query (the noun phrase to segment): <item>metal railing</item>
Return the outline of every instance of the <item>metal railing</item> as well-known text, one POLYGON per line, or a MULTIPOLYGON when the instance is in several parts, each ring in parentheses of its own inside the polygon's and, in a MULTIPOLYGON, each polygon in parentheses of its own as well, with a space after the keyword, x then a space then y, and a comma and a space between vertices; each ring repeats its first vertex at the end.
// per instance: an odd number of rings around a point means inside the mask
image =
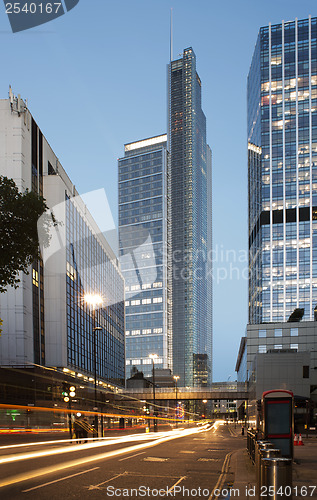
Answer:
POLYGON ((273 444, 267 441, 263 441, 259 440, 259 431, 250 428, 247 432, 247 449, 251 462, 256 466, 256 483, 257 497, 262 499, 262 497, 277 500, 285 498, 292 499, 292 460, 288 458, 284 458, 280 456, 281 454, 280 450, 276 449, 273 444))

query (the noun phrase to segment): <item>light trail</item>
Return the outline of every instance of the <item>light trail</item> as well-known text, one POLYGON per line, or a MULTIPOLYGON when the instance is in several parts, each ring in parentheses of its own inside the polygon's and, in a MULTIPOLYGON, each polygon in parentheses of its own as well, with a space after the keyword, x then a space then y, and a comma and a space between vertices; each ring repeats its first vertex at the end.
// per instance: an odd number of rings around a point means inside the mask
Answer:
MULTIPOLYGON (((52 444, 71 443, 75 444, 77 440, 76 438, 72 439, 68 438, 68 439, 59 440, 43 441, 27 443, 23 443, 11 445, 0 446, 0 450, 3 450, 16 448, 21 447, 38 446, 52 444)), ((94 442, 110 440, 115 439, 111 436, 105 436, 107 437, 99 438, 87 438, 87 441, 94 441, 94 442)), ((128 437, 133 436, 138 436, 142 439, 143 434, 137 433, 137 434, 130 435, 132 434, 127 435, 117 436, 116 439, 120 440, 118 439, 124 440, 128 437)), ((156 433, 160 435, 162 433, 156 433)), ((151 433, 150 436, 152 435, 151 433)))
MULTIPOLYGON (((204 426, 200 428, 188 429, 183 431, 170 433, 168 436, 158 438, 146 443, 139 444, 125 448, 87 457, 82 458, 50 466, 9 477, 1 481, 0 482, 0 489, 7 486, 39 477, 66 469, 82 466, 89 463, 116 457, 128 453, 136 452, 148 448, 153 447, 165 442, 198 433, 204 432, 213 428, 209 426, 204 426)), ((54 451, 56 455, 56 450, 54 450, 54 451)))
POLYGON ((83 450, 94 449, 100 447, 113 445, 120 444, 123 442, 140 441, 147 441, 157 439, 157 437, 161 437, 166 436, 166 433, 156 433, 156 435, 142 434, 143 435, 137 434, 120 437, 115 439, 111 438, 105 442, 101 441, 81 444, 76 445, 76 447, 71 447, 67 448, 63 447, 57 448, 53 448, 41 451, 8 455, 0 458, 0 464, 11 463, 25 460, 51 456, 53 455, 60 454, 77 452, 83 450))

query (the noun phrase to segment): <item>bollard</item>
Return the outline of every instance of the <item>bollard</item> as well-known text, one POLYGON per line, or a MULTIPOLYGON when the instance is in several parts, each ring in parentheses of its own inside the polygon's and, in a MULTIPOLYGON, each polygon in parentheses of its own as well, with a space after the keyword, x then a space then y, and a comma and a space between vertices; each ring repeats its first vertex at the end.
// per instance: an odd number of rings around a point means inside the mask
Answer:
POLYGON ((256 469, 256 474, 257 478, 259 476, 260 464, 260 457, 259 453, 261 449, 272 449, 276 447, 271 443, 267 441, 257 441, 255 445, 255 459, 254 461, 256 469))
POLYGON ((260 490, 261 498, 270 498, 270 500, 280 500, 284 498, 291 499, 292 497, 292 460, 289 458, 276 457, 274 458, 263 458, 263 484, 260 490))
POLYGON ((263 449, 259 449, 259 466, 256 472, 257 476, 256 477, 256 483, 258 491, 258 494, 261 490, 261 486, 263 486, 264 482, 264 468, 263 459, 266 458, 271 458, 280 457, 281 455, 281 450, 273 448, 261 448, 263 449))

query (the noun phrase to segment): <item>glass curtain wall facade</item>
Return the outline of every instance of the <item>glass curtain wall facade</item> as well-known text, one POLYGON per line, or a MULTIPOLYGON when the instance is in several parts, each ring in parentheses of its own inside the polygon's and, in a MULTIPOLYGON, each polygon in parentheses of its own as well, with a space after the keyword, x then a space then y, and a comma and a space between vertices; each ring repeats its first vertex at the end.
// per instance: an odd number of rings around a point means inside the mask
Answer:
POLYGON ((266 322, 285 322, 296 308, 304 308, 304 319, 312 320, 317 302, 317 17, 261 27, 259 34, 248 78, 248 167, 249 189, 249 324, 266 322))
POLYGON ((171 282, 169 233, 169 176, 168 169, 167 136, 162 135, 125 145, 125 156, 118 161, 119 181, 119 239, 121 268, 125 279, 126 343, 126 372, 128 378, 135 368, 143 372, 146 377, 152 374, 152 361, 149 354, 157 354, 155 368, 172 368, 171 319, 171 295, 170 290, 171 282))
POLYGON ((212 289, 211 262, 211 152, 206 143, 206 119, 201 107, 201 82, 196 70, 196 58, 192 48, 186 48, 183 53, 183 57, 170 63, 168 67, 168 149, 170 154, 171 172, 171 208, 173 272, 172 292, 173 314, 173 373, 180 376, 179 386, 198 386, 211 383, 212 373, 212 289))
POLYGON ((125 362, 124 313, 124 280, 115 263, 106 252, 70 197, 66 196, 66 260, 67 344, 67 366, 82 373, 93 374, 96 362, 96 370, 97 380, 103 380, 119 385, 125 385, 125 362), (102 307, 98 308, 93 312, 92 307, 85 303, 84 296, 88 293, 96 293, 102 297, 103 301, 102 307), (101 330, 93 330, 100 327, 101 330))

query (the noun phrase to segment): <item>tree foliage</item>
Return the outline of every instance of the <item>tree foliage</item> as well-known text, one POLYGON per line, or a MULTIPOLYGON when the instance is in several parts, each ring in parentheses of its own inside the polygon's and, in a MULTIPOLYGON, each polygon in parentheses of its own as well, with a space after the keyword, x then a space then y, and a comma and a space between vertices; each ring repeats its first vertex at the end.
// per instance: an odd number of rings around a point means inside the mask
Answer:
MULTIPOLYGON (((28 266, 39 257, 39 244, 37 228, 37 223, 38 219, 48 208, 43 197, 34 192, 26 190, 24 193, 19 192, 18 188, 13 180, 0 175, 0 292, 5 292, 8 285, 17 288, 20 281, 19 276, 20 271, 28 274, 28 266)), ((48 214, 45 227, 47 238, 49 238, 49 226, 52 221, 48 214)))

